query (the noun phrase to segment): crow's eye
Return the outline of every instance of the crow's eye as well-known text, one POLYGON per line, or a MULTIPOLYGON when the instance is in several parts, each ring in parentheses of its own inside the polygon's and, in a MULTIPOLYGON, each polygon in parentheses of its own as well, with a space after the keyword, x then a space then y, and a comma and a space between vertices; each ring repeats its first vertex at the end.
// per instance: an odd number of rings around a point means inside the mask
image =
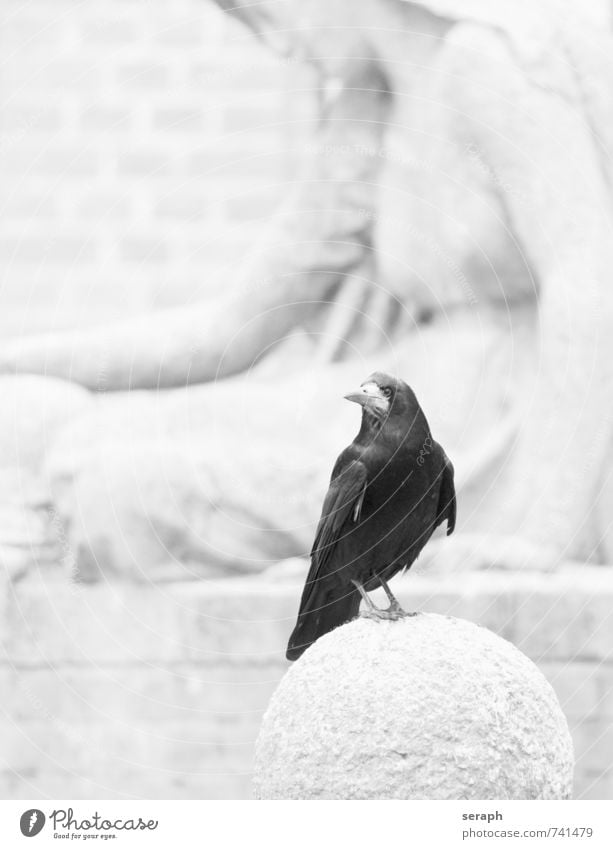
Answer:
POLYGON ((392 395, 392 389, 389 387, 382 387, 382 391, 383 395, 387 398, 390 398, 392 395))

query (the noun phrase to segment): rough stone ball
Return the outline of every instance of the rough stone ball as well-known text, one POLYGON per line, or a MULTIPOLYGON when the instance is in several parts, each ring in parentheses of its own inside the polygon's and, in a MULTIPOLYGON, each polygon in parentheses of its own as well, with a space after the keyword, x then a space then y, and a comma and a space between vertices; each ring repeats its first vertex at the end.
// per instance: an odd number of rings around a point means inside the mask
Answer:
POLYGON ((572 793, 573 751, 568 725, 552 688, 535 665, 513 645, 488 630, 461 619, 422 613, 399 621, 376 621, 360 617, 322 637, 289 669, 272 698, 257 741, 254 786, 256 799, 568 799, 572 793))

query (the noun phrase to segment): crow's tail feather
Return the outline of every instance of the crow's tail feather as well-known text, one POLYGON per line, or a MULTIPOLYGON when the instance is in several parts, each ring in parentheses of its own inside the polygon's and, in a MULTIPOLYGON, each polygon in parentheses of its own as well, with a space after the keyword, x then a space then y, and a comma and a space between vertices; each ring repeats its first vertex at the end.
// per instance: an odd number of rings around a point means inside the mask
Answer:
POLYGON ((298 659, 306 649, 320 637, 337 627, 356 617, 359 611, 361 597, 357 590, 344 588, 344 590, 337 589, 334 594, 314 591, 310 596, 306 605, 300 611, 297 623, 289 640, 286 655, 287 659, 293 661, 298 659))

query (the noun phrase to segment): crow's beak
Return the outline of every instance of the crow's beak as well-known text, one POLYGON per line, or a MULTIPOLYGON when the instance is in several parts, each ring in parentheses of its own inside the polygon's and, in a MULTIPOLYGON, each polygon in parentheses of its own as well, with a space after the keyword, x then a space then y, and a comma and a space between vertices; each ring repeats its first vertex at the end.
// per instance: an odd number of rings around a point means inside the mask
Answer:
POLYGON ((357 390, 351 392, 344 396, 345 399, 351 401, 378 412, 385 413, 389 407, 389 401, 383 394, 376 383, 366 383, 357 390))

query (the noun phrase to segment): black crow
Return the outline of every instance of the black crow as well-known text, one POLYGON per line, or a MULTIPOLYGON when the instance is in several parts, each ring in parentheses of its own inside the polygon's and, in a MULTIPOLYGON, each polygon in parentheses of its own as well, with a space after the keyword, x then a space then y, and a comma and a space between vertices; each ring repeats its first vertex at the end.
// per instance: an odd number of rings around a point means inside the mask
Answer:
POLYGON ((456 502, 453 467, 441 446, 433 440, 428 423, 412 389, 405 382, 377 371, 356 391, 344 396, 362 406, 361 428, 353 443, 341 453, 334 466, 311 554, 311 565, 302 596, 297 623, 288 643, 287 658, 294 661, 319 637, 358 615, 361 598, 366 602, 368 616, 395 620, 406 615, 386 583, 399 571, 410 568, 437 526, 447 520, 447 534, 453 533, 456 517, 456 502), (389 609, 380 610, 372 603, 366 592, 382 586, 390 601, 389 609))

